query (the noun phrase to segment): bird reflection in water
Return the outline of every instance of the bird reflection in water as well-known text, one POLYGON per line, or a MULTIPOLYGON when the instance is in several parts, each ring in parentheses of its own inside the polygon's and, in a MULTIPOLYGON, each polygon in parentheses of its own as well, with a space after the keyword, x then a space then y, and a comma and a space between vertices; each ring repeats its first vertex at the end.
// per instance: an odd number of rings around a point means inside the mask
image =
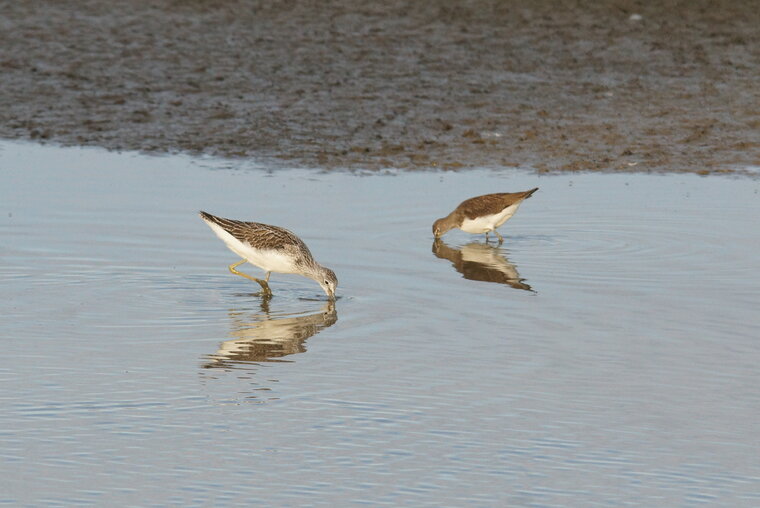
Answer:
POLYGON ((455 269, 462 274, 464 278, 477 281, 500 283, 508 285, 513 288, 535 292, 526 284, 517 271, 515 265, 510 262, 499 247, 487 244, 474 242, 460 247, 451 247, 440 239, 435 239, 432 248, 433 253, 439 258, 451 261, 455 269))
POLYGON ((261 305, 261 312, 253 313, 249 311, 230 311, 232 339, 223 342, 217 352, 208 356, 210 361, 205 364, 204 368, 213 368, 232 369, 249 363, 287 361, 280 359, 286 356, 306 352, 305 341, 322 330, 334 324, 338 319, 334 301, 327 301, 319 312, 302 315, 288 315, 281 317, 276 317, 271 314, 269 308, 269 301, 265 300, 261 305))

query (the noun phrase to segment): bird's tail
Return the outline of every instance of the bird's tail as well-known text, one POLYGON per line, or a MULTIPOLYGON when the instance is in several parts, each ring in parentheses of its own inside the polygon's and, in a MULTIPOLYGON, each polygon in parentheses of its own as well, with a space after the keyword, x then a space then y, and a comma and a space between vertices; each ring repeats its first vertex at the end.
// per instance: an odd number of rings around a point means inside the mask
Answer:
POLYGON ((218 218, 206 212, 201 210, 200 212, 199 210, 199 216, 205 221, 214 223, 218 223, 218 218))
POLYGON ((523 199, 527 199, 528 198, 540 188, 537 187, 525 192, 525 194, 523 199))

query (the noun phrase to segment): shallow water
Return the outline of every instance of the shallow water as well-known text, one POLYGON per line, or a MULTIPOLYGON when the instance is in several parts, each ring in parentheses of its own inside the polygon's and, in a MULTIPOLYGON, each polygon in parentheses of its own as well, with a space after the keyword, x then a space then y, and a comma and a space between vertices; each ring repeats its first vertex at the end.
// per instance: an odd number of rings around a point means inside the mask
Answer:
POLYGON ((294 171, 270 172, 227 162, 2 143, 0 147, 0 326, 5 353, 0 360, 1 503, 13 505, 293 505, 644 506, 700 505, 755 506, 760 504, 760 316, 760 227, 760 181, 717 177, 624 175, 539 176, 512 170, 367 175, 294 171), (272 275, 273 298, 266 304, 255 294, 259 286, 226 271, 236 259, 196 215, 199 208, 224 216, 273 223, 292 229, 308 243, 316 258, 339 274, 339 298, 333 308, 315 283, 299 276, 272 275), (521 190, 541 187, 503 228, 504 246, 484 245, 483 238, 453 231, 434 245, 430 225, 465 197, 498 190, 521 190))

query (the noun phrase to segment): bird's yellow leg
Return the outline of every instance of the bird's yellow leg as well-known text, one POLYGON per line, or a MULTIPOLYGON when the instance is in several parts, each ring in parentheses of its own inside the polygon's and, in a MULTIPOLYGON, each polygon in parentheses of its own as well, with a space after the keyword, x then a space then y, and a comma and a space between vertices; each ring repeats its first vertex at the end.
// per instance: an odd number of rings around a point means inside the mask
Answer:
POLYGON ((261 280, 239 271, 235 268, 248 261, 244 259, 236 263, 229 265, 229 269, 231 273, 241 276, 258 283, 262 288, 264 296, 271 296, 272 294, 271 290, 268 284, 268 280, 270 273, 269 271, 267 274, 266 280, 261 280))
POLYGON ((248 261, 244 259, 236 263, 229 265, 229 269, 231 273, 247 278, 250 280, 258 282, 259 280, 247 274, 241 272, 236 269, 236 268, 242 264, 243 264, 248 261))
POLYGON ((267 282, 267 281, 256 280, 258 281, 261 286, 263 291, 263 296, 267 297, 268 298, 272 296, 272 292, 267 282))
POLYGON ((495 230, 494 229, 494 233, 498 238, 498 244, 500 245, 502 244, 504 240, 502 236, 495 230))

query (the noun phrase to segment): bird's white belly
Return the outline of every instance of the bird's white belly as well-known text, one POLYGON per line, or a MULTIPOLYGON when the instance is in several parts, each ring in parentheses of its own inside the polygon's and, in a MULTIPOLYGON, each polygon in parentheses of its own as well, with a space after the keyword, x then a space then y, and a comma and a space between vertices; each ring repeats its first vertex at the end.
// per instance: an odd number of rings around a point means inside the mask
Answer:
POLYGON ((280 250, 266 250, 256 249, 247 244, 240 241, 215 223, 207 222, 216 235, 226 244, 229 249, 252 264, 261 268, 266 271, 281 273, 297 273, 293 259, 280 250))
POLYGON ((460 229, 468 233, 479 234, 489 232, 494 230, 503 224, 507 220, 512 217, 519 207, 519 203, 510 206, 506 208, 499 213, 480 217, 473 219, 464 218, 460 229))
POLYGON ((266 271, 270 272, 285 273, 298 273, 292 257, 286 255, 283 251, 277 250, 265 250, 255 249, 246 245, 242 244, 243 248, 243 252, 242 256, 250 263, 261 268, 266 271))

